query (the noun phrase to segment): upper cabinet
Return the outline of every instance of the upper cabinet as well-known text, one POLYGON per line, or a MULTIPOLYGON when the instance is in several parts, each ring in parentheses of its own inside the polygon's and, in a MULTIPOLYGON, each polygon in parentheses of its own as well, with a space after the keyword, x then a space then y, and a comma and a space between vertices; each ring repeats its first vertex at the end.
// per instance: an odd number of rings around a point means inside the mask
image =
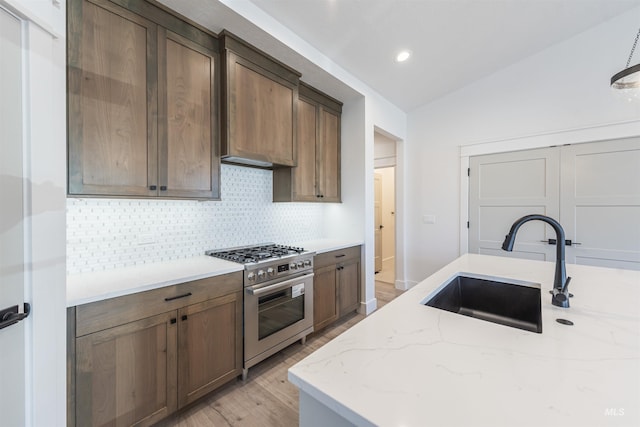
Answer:
POLYGON ((68 193, 74 195, 220 199, 219 138, 219 59, 217 38, 146 2, 91 0, 71 0, 68 5, 68 193))
POLYGON ((273 200, 280 202, 292 201, 303 202, 341 202, 340 157, 340 149, 341 117, 342 103, 319 91, 301 82, 299 88, 297 135, 298 162, 297 167, 289 168, 274 168, 274 179, 273 200))
POLYGON ((259 166, 296 166, 297 135, 296 128, 297 121, 299 73, 249 45, 227 32, 222 32, 221 39, 224 48, 223 61, 224 72, 223 79, 224 102, 223 109, 223 122, 224 126, 221 144, 221 153, 223 160, 259 166))

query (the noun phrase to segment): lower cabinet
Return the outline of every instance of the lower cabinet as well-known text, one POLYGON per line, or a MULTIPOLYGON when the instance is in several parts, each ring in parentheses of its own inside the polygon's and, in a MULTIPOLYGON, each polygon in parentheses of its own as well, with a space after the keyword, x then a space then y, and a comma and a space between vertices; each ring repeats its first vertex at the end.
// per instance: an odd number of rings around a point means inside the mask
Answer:
POLYGON ((241 374, 242 362, 242 273, 240 272, 78 306, 68 309, 69 344, 68 349, 68 376, 69 404, 68 425, 87 426, 112 425, 116 426, 151 425, 241 374))
POLYGON ((356 310, 360 303, 360 291, 361 287, 360 270, 361 245, 333 251, 316 255, 314 262, 314 331, 320 330, 347 314, 356 310))

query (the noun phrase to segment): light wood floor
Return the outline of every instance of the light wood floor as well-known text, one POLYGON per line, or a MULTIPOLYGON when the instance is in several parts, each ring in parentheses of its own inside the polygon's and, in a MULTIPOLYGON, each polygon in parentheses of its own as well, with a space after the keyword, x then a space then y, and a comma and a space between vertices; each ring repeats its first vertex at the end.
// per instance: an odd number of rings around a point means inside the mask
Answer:
MULTIPOLYGON (((250 369, 248 379, 244 383, 239 379, 226 385, 177 414, 161 422, 158 426, 167 427, 233 426, 260 427, 285 427, 298 425, 298 389, 287 380, 287 372, 288 368, 308 355, 364 318, 364 315, 354 313, 334 324, 308 337, 305 346, 297 342, 250 369)), ((376 296, 379 308, 397 297, 401 292, 394 289, 393 285, 376 281, 376 296)))

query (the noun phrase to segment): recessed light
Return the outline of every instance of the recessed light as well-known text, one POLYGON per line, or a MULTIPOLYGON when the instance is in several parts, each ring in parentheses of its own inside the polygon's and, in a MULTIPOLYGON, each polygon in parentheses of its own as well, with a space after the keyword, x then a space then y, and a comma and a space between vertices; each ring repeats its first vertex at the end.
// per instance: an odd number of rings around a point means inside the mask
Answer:
POLYGON ((410 58, 411 54, 412 53, 408 50, 401 50, 396 56, 396 62, 404 62, 410 58))

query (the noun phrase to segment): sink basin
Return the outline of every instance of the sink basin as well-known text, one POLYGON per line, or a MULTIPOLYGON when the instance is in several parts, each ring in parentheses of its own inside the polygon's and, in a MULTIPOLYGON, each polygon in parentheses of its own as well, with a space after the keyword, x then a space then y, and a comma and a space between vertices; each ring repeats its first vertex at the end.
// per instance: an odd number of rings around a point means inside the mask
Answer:
POLYGON ((442 286, 436 294, 422 303, 427 306, 503 325, 538 333, 542 332, 540 284, 507 279, 498 279, 491 277, 466 273, 460 273, 442 286))

